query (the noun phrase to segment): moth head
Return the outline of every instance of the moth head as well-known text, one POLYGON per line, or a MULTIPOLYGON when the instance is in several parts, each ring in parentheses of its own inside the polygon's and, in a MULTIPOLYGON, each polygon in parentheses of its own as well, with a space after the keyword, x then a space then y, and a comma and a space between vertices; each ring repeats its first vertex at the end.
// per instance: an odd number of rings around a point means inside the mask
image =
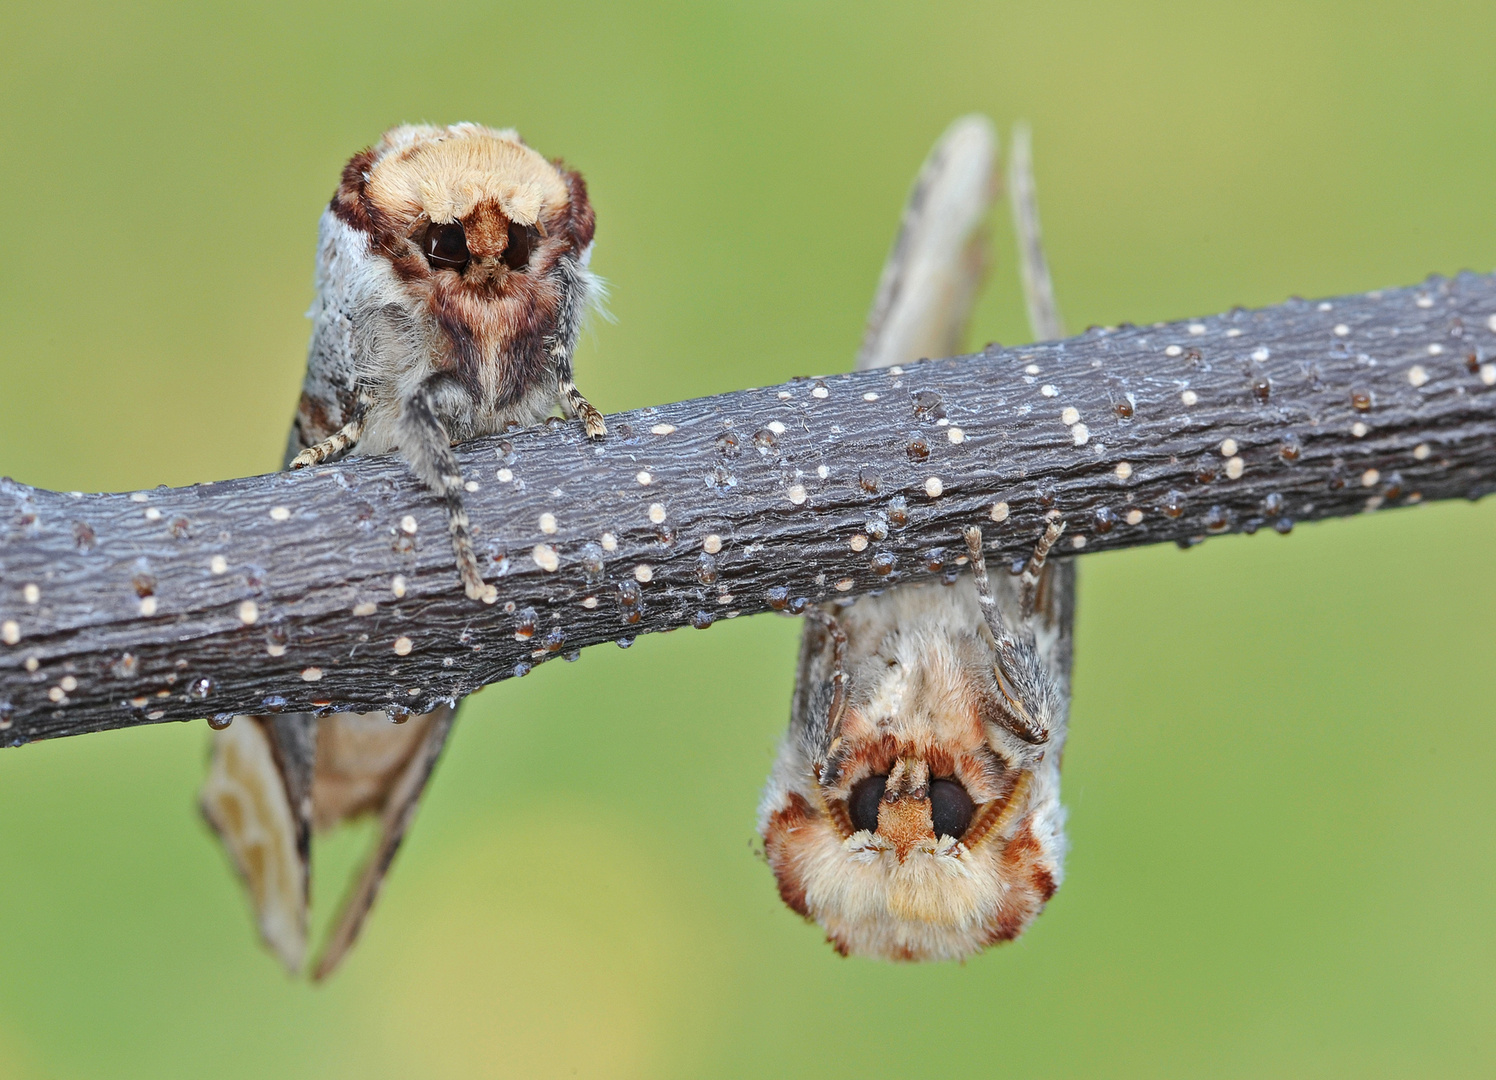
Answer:
MULTIPOLYGON (((1063 811, 1059 804, 1058 747, 1064 731, 1056 691, 1028 641, 1004 658, 977 617, 956 621, 936 615, 924 623, 901 611, 876 654, 853 665, 842 714, 828 717, 826 728, 783 746, 760 815, 766 855, 787 905, 822 926, 837 951, 902 961, 962 958, 1021 933, 1053 894, 1061 875, 1063 811)), ((943 589, 939 601, 965 610, 964 597, 943 589)), ((845 616, 854 644, 861 632, 855 607, 845 616)))
POLYGON ((582 177, 534 151, 515 132, 468 124, 445 126, 401 126, 388 131, 378 143, 351 158, 332 202, 332 213, 371 240, 371 249, 389 262, 412 297, 477 302, 533 293, 537 282, 565 255, 583 256, 592 241, 595 221, 582 177))

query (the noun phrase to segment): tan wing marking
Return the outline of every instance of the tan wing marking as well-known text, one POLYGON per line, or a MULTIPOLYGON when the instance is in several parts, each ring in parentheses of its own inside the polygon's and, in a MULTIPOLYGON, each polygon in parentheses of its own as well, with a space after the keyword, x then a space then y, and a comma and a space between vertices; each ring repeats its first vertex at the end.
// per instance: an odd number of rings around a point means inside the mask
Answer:
POLYGON ((930 152, 911 192, 895 244, 884 267, 855 368, 866 371, 927 357, 950 356, 959 351, 973 302, 987 267, 985 231, 979 228, 988 215, 995 192, 996 134, 987 118, 974 114, 955 120, 930 152))
POLYGON ((297 843, 297 825, 268 734, 259 717, 240 717, 232 726, 215 734, 212 761, 200 798, 201 811, 219 835, 245 883, 254 905, 261 936, 293 974, 301 970, 307 946, 306 896, 307 874, 297 843))

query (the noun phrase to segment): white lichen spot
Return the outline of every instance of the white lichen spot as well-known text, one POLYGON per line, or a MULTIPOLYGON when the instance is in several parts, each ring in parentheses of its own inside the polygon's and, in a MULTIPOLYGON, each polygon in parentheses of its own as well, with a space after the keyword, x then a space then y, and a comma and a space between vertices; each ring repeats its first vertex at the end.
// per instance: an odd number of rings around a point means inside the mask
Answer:
POLYGON ((1125 520, 1128 525, 1139 525, 1143 519, 1143 514, 1141 510, 1134 508, 1125 514, 1125 520))
POLYGON ((1369 468, 1362 473, 1360 481, 1363 487, 1373 487, 1380 481, 1380 474, 1378 470, 1374 468, 1369 468))
POLYGON ((164 710, 152 710, 146 714, 148 720, 159 720, 165 716, 164 710))
POLYGON ((137 503, 145 503, 149 501, 149 497, 148 493, 142 492, 137 492, 130 495, 130 501, 137 503))
POLYGON ((580 603, 585 609, 592 610, 597 608, 599 604, 598 596, 586 596, 580 603))
POLYGON ((943 481, 937 476, 931 476, 924 482, 924 489, 927 496, 931 498, 939 498, 943 493, 943 481))
POLYGON ((282 506, 278 506, 273 508, 268 512, 271 519, 278 522, 283 522, 289 519, 291 515, 289 508, 282 506))
POLYGON ((879 399, 879 394, 869 390, 862 395, 862 399, 866 402, 873 402, 879 399))
POLYGON ((1358 438, 1362 438, 1368 433, 1369 429, 1365 423, 1358 421, 1353 424, 1351 431, 1354 437, 1358 438))
POLYGON ((648 563, 640 563, 635 566, 633 573, 634 578, 640 583, 649 583, 653 577, 653 569, 648 563))
POLYGON ((1228 328, 1225 332, 1225 337, 1232 338, 1239 337, 1242 333, 1241 329, 1232 327, 1234 328, 1228 328))
POLYGON ((806 490, 803 485, 796 484, 791 486, 786 490, 786 495, 791 504, 800 505, 806 502, 808 496, 806 490))
POLYGON ((1062 422, 1067 426, 1076 424, 1080 418, 1078 410, 1074 407, 1067 407, 1062 411, 1061 418, 1062 422))
POLYGON ((852 578, 843 578, 836 582, 835 587, 837 591, 846 592, 852 590, 854 583, 852 578))
POLYGON ((823 480, 828 479, 830 475, 830 468, 824 464, 817 467, 816 471, 817 477, 823 480))
POLYGON ((559 566, 559 558, 555 548, 548 544, 541 543, 534 546, 532 553, 533 560, 541 569, 547 572, 555 572, 559 566))
POLYGON ((38 658, 33 655, 26 658, 23 665, 25 669, 28 673, 34 673, 39 669, 40 663, 38 658))
POLYGON ((860 533, 856 533, 849 540, 849 546, 852 551, 856 552, 860 552, 864 550, 868 547, 869 541, 867 535, 860 533))
POLYGON ((781 390, 776 395, 779 400, 789 400, 792 396, 791 392, 781 390))
POLYGON ((406 595, 407 587, 406 579, 401 575, 396 575, 392 578, 391 587, 391 591, 396 598, 402 598, 406 595))
POLYGON ((1196 392, 1192 390, 1186 390, 1181 393, 1181 400, 1186 407, 1191 407, 1197 404, 1198 400, 1198 396, 1196 392))
POLYGON ((210 572, 215 575, 221 575, 227 572, 228 566, 226 559, 221 555, 214 555, 211 559, 209 564, 210 572))
POLYGON ((1193 323, 1188 326, 1188 332, 1192 335, 1202 335, 1206 333, 1206 326, 1201 323, 1193 323))
POLYGON ((1427 351, 1429 355, 1434 356, 1443 354, 1444 350, 1443 345, 1436 343, 1427 345, 1427 351))
POLYGON ((147 521, 157 521, 161 519, 162 515, 161 511, 154 507, 148 507, 144 513, 144 516, 147 521))
POLYGON ((1482 383, 1487 386, 1491 386, 1496 385, 1496 363, 1487 363, 1481 366, 1480 375, 1482 383))
POLYGON ((1087 425, 1083 423, 1076 423, 1071 426, 1070 431, 1074 445, 1079 446, 1085 445, 1089 440, 1089 431, 1087 425))
POLYGON ((1333 333, 1337 336, 1344 337, 1349 335, 1350 329, 1348 325, 1340 322, 1333 327, 1333 333))
POLYGON ((1040 387, 1040 394, 1046 397, 1055 397, 1058 393, 1056 387, 1051 384, 1046 384, 1040 387))
POLYGON ((650 430, 652 434, 659 436, 666 436, 674 433, 677 429, 675 425, 668 423, 659 423, 652 426, 650 430))
POLYGON ((704 551, 709 554, 717 554, 722 550, 723 542, 719 534, 709 534, 703 541, 702 546, 704 551))
POLYGON ((653 476, 648 470, 641 470, 636 475, 636 482, 642 486, 649 486, 653 481, 653 476))
POLYGON ((156 597, 152 596, 147 596, 140 599, 139 604, 139 614, 144 617, 150 617, 156 615, 158 608, 158 603, 156 597))
POLYGON ((1430 308, 1434 305, 1434 301, 1432 297, 1425 294, 1417 297, 1415 301, 1416 305, 1420 308, 1430 308))
POLYGON ((1254 361, 1259 362, 1264 362, 1268 360, 1271 354, 1269 349, 1264 346, 1260 346, 1250 354, 1250 358, 1254 361))
POLYGON ((1072 548, 1077 550, 1082 549, 1087 545, 1087 538, 1082 535, 1073 535, 1070 541, 1072 548))
POLYGON ((1430 447, 1425 443, 1421 443, 1413 449, 1413 455, 1415 460, 1422 461, 1427 459, 1430 455, 1430 447))
POLYGON ((902 376, 904 373, 904 369, 900 366, 895 365, 887 369, 889 374, 892 376, 902 376))
POLYGON ((1327 312, 1332 310, 1333 305, 1327 301, 1322 301, 1317 306, 1317 310, 1321 312, 1327 312))
POLYGON ((1177 357, 1181 355, 1183 351, 1181 347, 1177 345, 1168 345, 1164 351, 1165 355, 1169 357, 1177 357))
POLYGON ((1125 481, 1131 477, 1133 473, 1133 469, 1129 462, 1123 461, 1117 464, 1114 469, 1115 476, 1121 481, 1125 481))
POLYGON ((1006 520, 1009 515, 1009 506, 1005 501, 1001 501, 994 504, 989 513, 990 519, 995 522, 1001 522, 1006 520))
POLYGON ((317 667, 307 667, 301 671, 301 677, 304 681, 311 682, 321 681, 323 674, 323 670, 317 667))
POLYGON ((363 617, 370 616, 376 613, 377 607, 375 603, 371 601, 366 601, 356 604, 352 609, 352 614, 357 617, 363 617))
POLYGON ((35 583, 27 583, 23 588, 22 593, 24 602, 30 605, 34 605, 38 603, 40 599, 40 589, 35 583))
POLYGON ((1243 475, 1244 469, 1244 461, 1242 457, 1238 456, 1233 456, 1227 461, 1225 469, 1226 476, 1232 480, 1238 479, 1243 475))
POLYGON ((393 650, 397 656, 407 656, 412 650, 413 644, 410 638, 402 635, 396 638, 393 643, 393 650))
POLYGON ((667 514, 666 509, 662 503, 655 502, 651 504, 648 509, 648 517, 650 521, 656 524, 662 523, 666 520, 667 514))
POLYGON ((483 589, 480 598, 483 603, 487 605, 492 605, 496 603, 498 598, 497 587, 491 584, 486 584, 483 589))
POLYGON ((1031 376, 1036 376, 1040 373, 1040 369, 1038 365, 1031 363, 1025 366, 1024 371, 1027 374, 1031 376))
POLYGON ((558 525, 557 520, 554 514, 549 512, 544 512, 539 516, 538 523, 541 532, 547 535, 554 535, 558 530, 558 525))
POLYGON ((5 620, 0 626, 0 641, 9 646, 15 646, 21 639, 20 627, 16 620, 5 620))
POLYGON ((950 443, 959 445, 965 441, 965 435, 964 430, 957 426, 952 426, 947 429, 947 438, 950 443))
POLYGON ((786 426, 781 422, 776 420, 770 422, 766 425, 767 429, 772 433, 776 435, 783 435, 786 431, 786 426))
POLYGON ((1429 375, 1426 369, 1421 365, 1415 364, 1407 371, 1407 378, 1410 384, 1415 387, 1420 387, 1426 384, 1429 380, 1429 375))
POLYGON ((604 532, 600 538, 600 544, 604 551, 611 553, 617 550, 618 545, 616 535, 610 532, 604 532))
POLYGON ((1231 438, 1226 438, 1220 445, 1220 455, 1228 458, 1236 455, 1238 451, 1238 445, 1235 439, 1231 438))
POLYGON ((238 611, 238 617, 243 625, 252 625, 259 619, 259 612, 257 603, 252 599, 246 599, 239 604, 238 611))
POLYGON ((480 490, 480 485, 477 481, 469 480, 464 482, 464 490, 469 493, 475 493, 480 490))
POLYGON ((48 690, 48 699, 55 703, 61 702, 66 695, 60 686, 54 686, 48 690))
POLYGON ((506 467, 497 470, 495 475, 497 480, 506 483, 512 481, 513 477, 512 471, 506 467))
POLYGON ((829 390, 826 386, 818 385, 811 390, 811 395, 818 399, 826 399, 829 395, 829 390))
POLYGON ((419 527, 416 518, 412 515, 407 514, 403 516, 400 522, 400 530, 408 535, 413 535, 417 533, 419 527))
POLYGON ((1379 495, 1367 497, 1365 503, 1364 512, 1373 512, 1381 507, 1385 501, 1383 497, 1379 495))

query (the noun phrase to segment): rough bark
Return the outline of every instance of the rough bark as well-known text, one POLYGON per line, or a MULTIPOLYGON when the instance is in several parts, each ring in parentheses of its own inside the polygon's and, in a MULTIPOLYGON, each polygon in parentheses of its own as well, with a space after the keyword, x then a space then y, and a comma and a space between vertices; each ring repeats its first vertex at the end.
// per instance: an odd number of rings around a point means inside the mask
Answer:
POLYGON ((1476 498, 1496 488, 1496 275, 1470 275, 1324 302, 1301 301, 1187 322, 1092 330, 1065 341, 738 392, 611 416, 606 440, 589 444, 576 424, 555 424, 477 441, 460 450, 479 550, 499 601, 490 607, 464 598, 439 505, 395 458, 364 458, 320 469, 129 494, 58 493, 0 481, 0 740, 7 744, 151 722, 291 709, 420 711, 589 645, 775 609, 780 610, 956 573, 962 526, 979 522, 998 557, 1021 559, 1054 512, 1067 522, 1064 554, 1270 528, 1441 498, 1476 498))

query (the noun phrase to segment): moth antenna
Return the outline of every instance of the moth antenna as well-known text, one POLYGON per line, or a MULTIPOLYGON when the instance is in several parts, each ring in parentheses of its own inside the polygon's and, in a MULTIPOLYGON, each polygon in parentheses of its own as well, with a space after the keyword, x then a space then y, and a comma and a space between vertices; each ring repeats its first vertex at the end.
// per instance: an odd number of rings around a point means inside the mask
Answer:
POLYGON ((1048 263, 1044 251, 1031 157, 1031 132, 1027 125, 1020 123, 1013 130, 1009 155, 1008 188, 1013 220, 1018 243, 1020 269, 1031 330, 1037 342, 1062 338, 1065 332, 1058 310, 1048 263))

